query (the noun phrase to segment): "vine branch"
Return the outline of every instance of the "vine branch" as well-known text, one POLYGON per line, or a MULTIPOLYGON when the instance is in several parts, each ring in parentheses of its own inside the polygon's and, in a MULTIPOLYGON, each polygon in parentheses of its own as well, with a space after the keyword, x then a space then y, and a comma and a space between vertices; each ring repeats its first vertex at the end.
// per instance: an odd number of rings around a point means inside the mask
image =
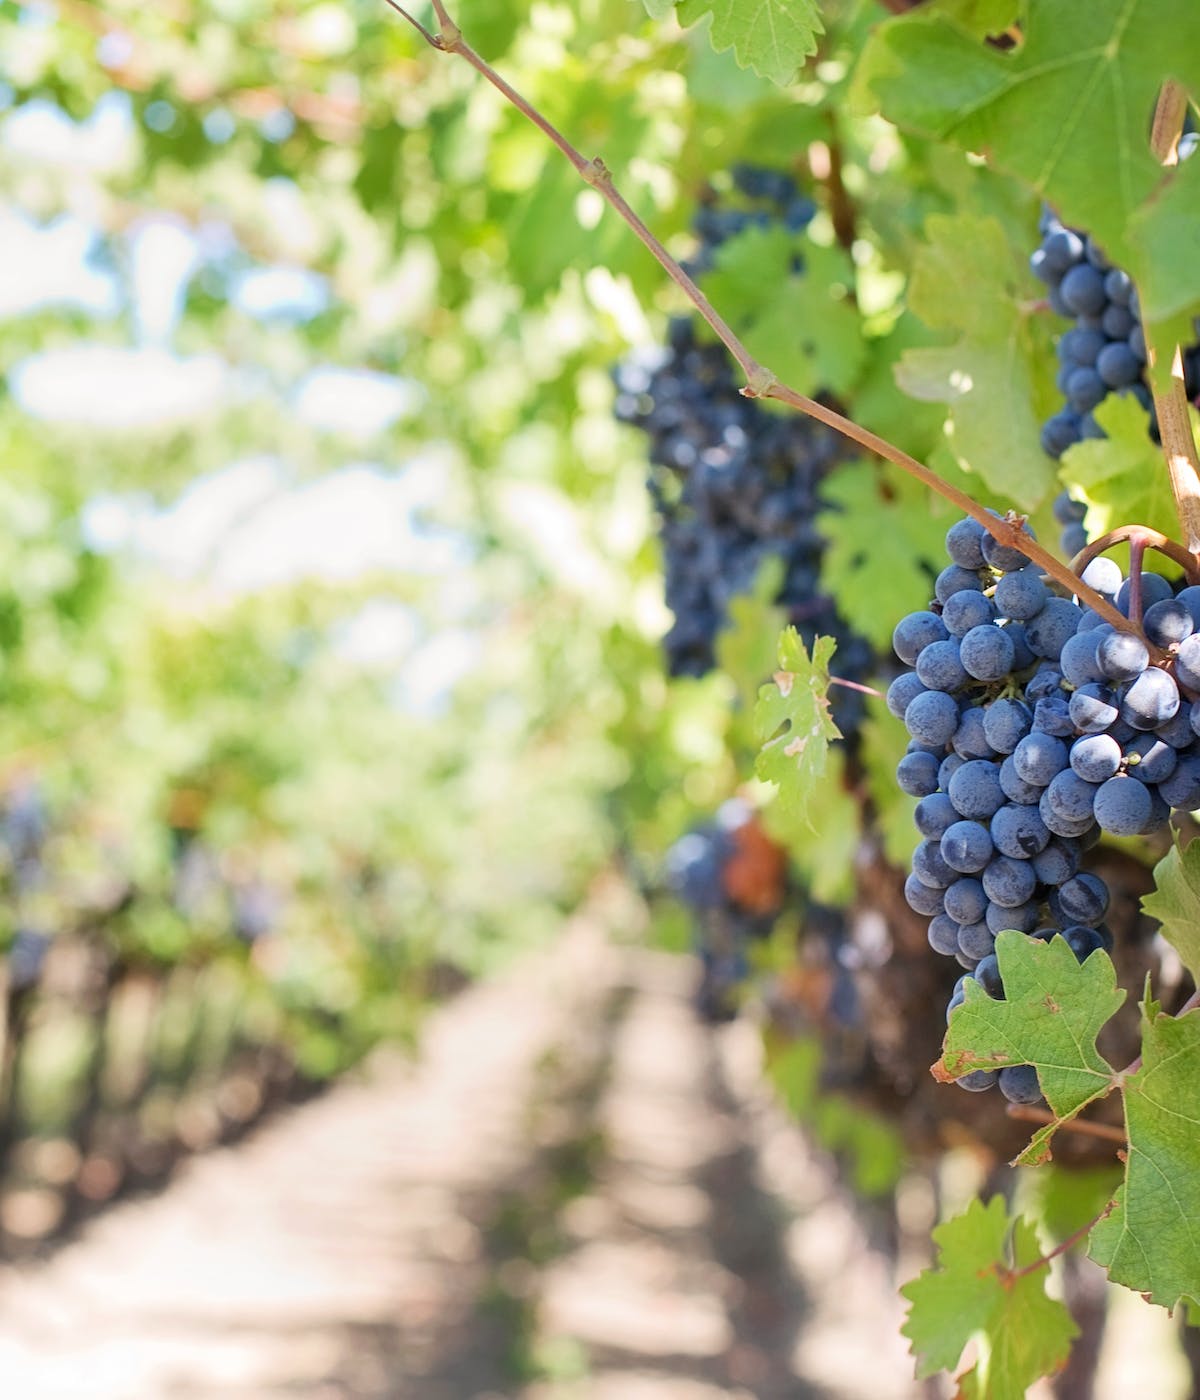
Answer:
MULTIPOLYGON (((1068 567, 1040 546, 1025 529, 1025 517, 1013 512, 1002 518, 994 515, 898 447, 831 408, 800 393, 780 381, 772 371, 755 359, 697 286, 617 190, 610 171, 599 157, 588 159, 466 42, 442 0, 431 0, 439 27, 435 34, 415 22, 396 0, 385 2, 411 24, 434 49, 462 57, 554 143, 585 182, 594 186, 675 282, 732 355, 747 381, 741 393, 748 398, 770 398, 812 417, 871 452, 897 466, 984 526, 998 542, 1021 551, 1030 561, 1119 630, 1140 635, 1139 628, 1097 592, 1080 581, 1068 567)), ((1200 488, 1197 492, 1198 524, 1200 528, 1200 488)))
MULTIPOLYGON (((1182 535, 1190 553, 1200 554, 1200 464, 1190 422, 1180 346, 1156 347, 1152 337, 1148 337, 1147 350, 1151 376, 1151 386, 1159 429, 1182 535), (1167 375, 1154 374, 1159 349, 1167 350, 1171 358, 1167 375)), ((1152 153, 1166 167, 1178 163, 1178 145, 1187 109, 1187 93, 1175 79, 1163 84, 1156 103, 1150 141, 1152 153)))

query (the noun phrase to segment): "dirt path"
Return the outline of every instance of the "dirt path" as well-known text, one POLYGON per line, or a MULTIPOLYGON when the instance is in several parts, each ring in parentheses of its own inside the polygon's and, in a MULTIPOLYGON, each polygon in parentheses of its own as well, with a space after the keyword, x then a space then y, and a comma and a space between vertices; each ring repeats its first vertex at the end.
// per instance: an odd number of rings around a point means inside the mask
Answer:
POLYGON ((117 1207, 49 1261, 0 1272, 0 1394, 30 1400, 260 1400, 705 1400, 719 1396, 774 1400, 893 1400, 916 1395, 891 1282, 828 1173, 758 1090, 753 1031, 734 1025, 712 1036, 691 1015, 687 962, 613 946, 594 925, 580 920, 554 948, 460 997, 431 1017, 419 1062, 377 1058, 363 1078, 282 1115, 245 1143, 194 1161, 161 1196, 117 1207))

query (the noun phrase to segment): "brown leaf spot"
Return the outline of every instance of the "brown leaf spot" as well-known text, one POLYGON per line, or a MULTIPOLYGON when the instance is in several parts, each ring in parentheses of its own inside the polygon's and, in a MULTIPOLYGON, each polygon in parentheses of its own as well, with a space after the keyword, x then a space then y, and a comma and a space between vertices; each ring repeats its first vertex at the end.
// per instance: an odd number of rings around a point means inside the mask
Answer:
POLYGON ((1054 1014, 1060 1013, 1062 1009, 1060 1003, 1059 1005, 1051 995, 1047 995, 1044 999, 1043 1003, 1049 1013, 1054 1014))
POLYGON ((778 671, 774 673, 773 678, 782 696, 785 698, 789 697, 793 687, 795 677, 794 673, 783 671, 778 671))
POLYGON ((809 736, 799 735, 786 745, 783 751, 785 755, 790 757, 802 755, 809 741, 809 736))

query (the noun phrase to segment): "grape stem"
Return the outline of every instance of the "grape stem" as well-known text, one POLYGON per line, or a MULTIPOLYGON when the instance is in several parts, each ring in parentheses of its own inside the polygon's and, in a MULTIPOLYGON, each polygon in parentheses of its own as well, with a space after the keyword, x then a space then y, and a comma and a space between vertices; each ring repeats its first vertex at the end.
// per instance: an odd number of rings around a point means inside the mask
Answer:
POLYGON ((1144 547, 1152 548, 1175 561, 1184 569, 1189 584, 1200 584, 1200 568, 1196 557, 1177 542, 1146 526, 1134 524, 1123 526, 1111 531, 1088 544, 1071 562, 1073 572, 1081 573, 1093 559, 1106 552, 1115 545, 1140 536, 1144 547))
MULTIPOLYGON (((1192 554, 1200 553, 1200 462, 1191 428, 1180 346, 1157 344, 1151 327, 1147 335, 1147 351, 1152 391, 1161 440, 1183 538, 1192 554), (1164 374, 1161 367, 1168 362, 1169 370, 1164 374)), ((1151 132, 1151 151, 1165 167, 1178 164, 1178 145, 1188 104, 1187 94, 1182 85, 1173 79, 1163 83, 1156 103, 1151 132)))
POLYGON ((431 0, 439 27, 435 34, 416 22, 395 0, 385 2, 413 26, 434 49, 462 57, 554 143, 583 180, 597 190, 676 283, 736 361, 747 382, 741 392, 746 398, 771 398, 821 422, 872 453, 893 463, 985 527, 998 543, 1016 549, 1115 628, 1140 636, 1139 627, 1121 614, 1103 596, 1076 578, 1067 566, 1041 547, 1025 529, 1025 517, 1015 512, 997 517, 898 447, 826 405, 801 394, 780 381, 771 370, 756 360, 688 274, 663 246, 619 192, 603 159, 584 157, 560 131, 501 76, 466 42, 442 0, 431 0))

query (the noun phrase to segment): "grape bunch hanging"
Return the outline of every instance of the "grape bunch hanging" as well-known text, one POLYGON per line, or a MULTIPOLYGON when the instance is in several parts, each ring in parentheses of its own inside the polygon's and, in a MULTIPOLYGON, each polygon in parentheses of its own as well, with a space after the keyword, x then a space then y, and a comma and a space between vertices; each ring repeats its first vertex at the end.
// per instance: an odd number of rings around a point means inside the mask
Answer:
MULTIPOLYGON (((740 394, 741 381, 723 345, 701 339, 694 317, 673 320, 667 348, 633 355, 615 370, 617 418, 640 428, 650 437, 648 488, 657 513, 664 562, 666 602, 675 619, 663 642, 672 676, 702 676, 714 667, 716 635, 728 623, 731 600, 752 590, 763 564, 774 556, 782 563, 783 576, 776 600, 809 644, 818 633, 836 637, 840 672, 846 679, 867 679, 872 661, 869 645, 849 631, 819 584, 824 542, 815 525, 821 478, 847 456, 843 439, 822 424, 803 416, 775 414, 740 394)), ((816 209, 786 173, 739 165, 732 174, 742 207, 703 206, 692 223, 700 245, 687 270, 701 276, 723 243, 748 228, 781 222, 793 233, 801 233, 816 209)), ((861 713, 861 697, 843 689, 834 700, 842 733, 853 734, 861 713)))
MULTIPOLYGON (((896 771, 900 789, 919 799, 914 818, 921 837, 904 890, 909 906, 928 919, 932 949, 966 968, 951 998, 947 1016, 962 1002, 967 975, 995 999, 1005 995, 994 947, 996 934, 1009 928, 1045 941, 1060 933, 1081 961, 1097 949, 1112 950, 1112 936, 1104 923, 1110 896, 1103 880, 1082 868, 1085 852, 1106 832, 1115 836, 1144 835, 1163 827, 1172 812, 1200 807, 1200 586, 1175 592, 1169 580, 1148 571, 1127 579, 1112 559, 1094 558, 1081 577, 1126 617, 1140 618, 1142 635, 1120 630, 1074 599, 1055 595, 1021 552, 1002 544, 969 517, 952 526, 945 540, 951 563, 938 577, 931 607, 904 617, 894 630, 894 651, 907 668, 888 688, 887 707, 905 723, 912 740, 896 771), (1147 641, 1160 652, 1156 665, 1147 641)), ((1036 1073, 1030 1065, 968 1074, 957 1082, 971 1090, 998 1085, 1009 1100, 1028 1104, 1041 1098, 1036 1073)))
POLYGON ((667 854, 667 885, 692 914, 694 947, 702 969, 696 997, 697 1008, 705 1020, 717 1022, 736 1016, 739 990, 750 974, 748 952, 751 942, 768 936, 782 911, 788 888, 786 857, 781 848, 766 835, 752 806, 737 797, 723 803, 712 820, 698 826, 678 839, 667 854))

